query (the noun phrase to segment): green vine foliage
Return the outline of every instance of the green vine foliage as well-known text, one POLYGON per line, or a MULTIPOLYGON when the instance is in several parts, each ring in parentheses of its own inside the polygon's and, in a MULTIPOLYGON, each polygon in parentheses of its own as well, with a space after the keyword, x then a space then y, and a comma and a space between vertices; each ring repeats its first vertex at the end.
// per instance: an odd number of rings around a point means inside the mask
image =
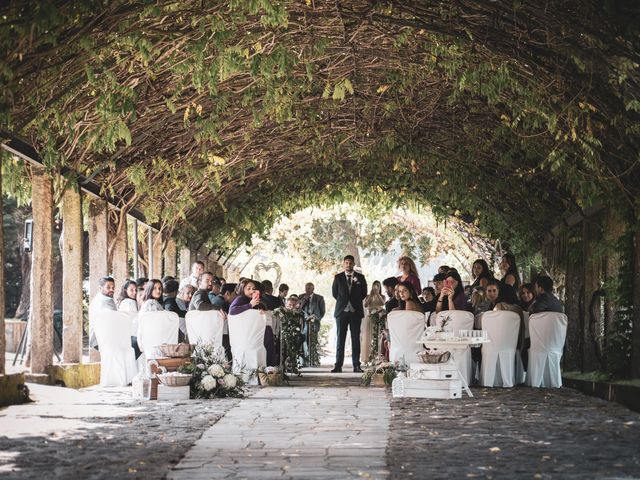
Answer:
MULTIPOLYGON (((144 2, 86 0, 82 2, 8 2, 3 5, 0 36, 0 127, 33 143, 53 176, 66 167, 100 181, 106 193, 119 197, 123 205, 140 208, 150 220, 173 230, 183 243, 234 248, 265 232, 278 218, 310 205, 354 200, 402 205, 414 202, 428 203, 442 219, 452 215, 477 225, 488 236, 508 241, 516 251, 528 252, 563 215, 597 203, 622 205, 639 211, 640 39, 636 12, 619 2, 552 2, 545 10, 532 3, 507 1, 443 4, 439 2, 304 2, 263 0, 144 2)), ((19 168, 2 162, 8 192, 21 195, 19 168)))

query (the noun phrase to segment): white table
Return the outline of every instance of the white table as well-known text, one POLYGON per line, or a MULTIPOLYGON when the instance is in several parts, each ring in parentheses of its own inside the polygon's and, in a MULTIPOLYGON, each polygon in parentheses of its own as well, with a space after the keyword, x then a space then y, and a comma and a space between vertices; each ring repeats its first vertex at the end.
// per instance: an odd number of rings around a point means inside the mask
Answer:
MULTIPOLYGON (((488 338, 480 337, 457 337, 453 339, 443 340, 423 337, 423 338, 416 342, 417 343, 423 345, 426 349, 435 350, 449 351, 455 364, 455 351, 463 351, 469 348, 473 348, 480 347, 482 344, 491 342, 488 338)), ((469 397, 474 397, 464 377, 456 365, 456 369, 465 391, 469 397)))

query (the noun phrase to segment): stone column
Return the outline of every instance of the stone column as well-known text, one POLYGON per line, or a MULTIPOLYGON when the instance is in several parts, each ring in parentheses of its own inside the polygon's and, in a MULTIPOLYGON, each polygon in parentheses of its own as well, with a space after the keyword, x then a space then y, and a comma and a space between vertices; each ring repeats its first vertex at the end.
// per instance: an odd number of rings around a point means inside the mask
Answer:
POLYGON ((180 256, 179 260, 180 266, 180 279, 187 278, 190 274, 191 268, 192 262, 193 264, 192 253, 189 247, 184 247, 180 249, 180 256))
MULTIPOLYGON (((103 200, 94 198, 90 198, 89 203, 89 216, 88 221, 89 243, 89 299, 91 300, 99 291, 99 279, 108 274, 108 240, 107 229, 108 231, 107 203, 103 200)), ((99 361, 99 353, 94 349, 90 349, 90 362, 99 361)))
POLYGON ((154 278, 161 279, 163 276, 163 237, 162 232, 154 232, 153 239, 153 272, 154 278))
POLYGON ((147 278, 150 279, 155 278, 155 272, 153 268, 154 258, 153 240, 155 235, 151 227, 147 225, 147 251, 148 249, 147 262, 148 266, 147 271, 147 278))
POLYGON ((175 242, 172 238, 169 238, 167 242, 164 254, 164 265, 165 275, 173 276, 175 278, 177 275, 177 248, 175 242))
POLYGON ((52 233, 53 229, 53 188, 51 179, 41 167, 34 167, 32 178, 33 243, 33 249, 31 279, 30 340, 31 373, 45 373, 46 367, 52 365, 53 355, 53 241, 52 233))
POLYGON ((118 214, 121 212, 112 211, 113 215, 111 217, 114 221, 111 230, 113 233, 111 240, 111 268, 110 270, 115 281, 116 292, 120 289, 123 284, 129 277, 128 252, 128 239, 127 216, 118 214))
POLYGON ((64 363, 80 363, 82 359, 83 315, 83 239, 81 197, 77 185, 73 185, 66 189, 63 195, 62 213, 63 217, 62 249, 63 275, 63 358, 64 363))
MULTIPOLYGON (((5 374, 5 354, 6 350, 5 335, 5 324, 4 317, 5 307, 4 268, 0 268, 0 375, 5 374)), ((4 265, 4 249, 3 226, 3 222, 0 222, 0 265, 4 265)), ((2 179, 1 168, 0 170, 0 213, 3 213, 2 189, 2 179)))

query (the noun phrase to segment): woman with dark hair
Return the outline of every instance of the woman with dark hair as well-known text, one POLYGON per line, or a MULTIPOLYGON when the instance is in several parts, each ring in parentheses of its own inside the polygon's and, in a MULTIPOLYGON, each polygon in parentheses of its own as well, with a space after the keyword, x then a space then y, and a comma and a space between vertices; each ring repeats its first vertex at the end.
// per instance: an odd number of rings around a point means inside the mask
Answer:
POLYGON ((421 285, 418 273, 417 268, 414 262, 410 257, 406 256, 401 256, 398 261, 398 266, 401 273, 397 278, 399 282, 409 282, 414 290, 416 298, 421 292, 421 285))
POLYGON ((523 311, 528 311, 530 306, 534 301, 536 297, 535 286, 531 283, 526 283, 521 285, 518 292, 519 300, 519 304, 523 311))
POLYGON ((437 302, 436 309, 437 313, 447 310, 467 310, 467 300, 464 291, 463 283, 459 274, 456 270, 449 270, 446 275, 443 287, 437 302))
POLYGON ((415 291, 412 283, 407 281, 399 282, 397 286, 399 295, 401 300, 399 310, 415 311, 423 313, 423 309, 421 304, 415 291))
MULTIPOLYGON (((260 288, 263 286, 258 282, 248 279, 242 279, 236 288, 236 297, 231 304, 229 308, 229 315, 238 315, 250 309, 254 309, 267 310, 266 306, 260 301, 260 288)), ((266 324, 263 341, 267 354, 267 366, 277 366, 277 358, 275 350, 275 343, 272 326, 268 324, 266 324)))
POLYGON ((500 264, 500 268, 503 276, 500 280, 502 284, 509 285, 513 287, 517 290, 520 284, 520 277, 517 268, 515 257, 512 253, 505 253, 502 257, 500 264))
POLYGON ((472 289, 478 287, 486 288, 488 280, 493 279, 493 274, 489 268, 487 262, 483 259, 477 259, 472 266, 472 275, 474 280, 471 285, 472 289))
POLYGON ((162 282, 158 279, 150 279, 145 288, 143 297, 142 298, 143 302, 139 312, 165 311, 162 304, 163 298, 163 287, 162 282))
POLYGON ((127 280, 123 285, 116 301, 117 306, 119 311, 123 311, 138 312, 138 306, 136 298, 137 296, 137 285, 135 281, 131 280, 127 280))

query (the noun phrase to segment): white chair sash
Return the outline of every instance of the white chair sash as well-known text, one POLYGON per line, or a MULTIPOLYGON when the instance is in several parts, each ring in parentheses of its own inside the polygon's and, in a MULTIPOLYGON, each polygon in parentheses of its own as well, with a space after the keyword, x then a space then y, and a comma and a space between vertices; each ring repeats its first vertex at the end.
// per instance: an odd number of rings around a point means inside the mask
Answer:
POLYGON ((216 310, 204 311, 191 310, 186 313, 185 320, 187 335, 190 343, 194 344, 199 343, 206 343, 214 345, 216 347, 221 347, 224 325, 224 321, 220 311, 216 310))
MULTIPOLYGON (((459 330, 472 330, 474 327, 474 315, 470 312, 459 310, 444 310, 435 315, 435 320, 432 320, 436 326, 440 326, 446 317, 447 319, 446 328, 451 328, 456 336, 459 336, 459 330)), ((466 379, 467 385, 471 384, 473 368, 471 351, 468 347, 463 350, 455 352, 455 362, 461 375, 466 379)))
POLYGON ((138 315, 138 329, 137 338, 139 349, 144 353, 147 360, 154 359, 158 356, 156 351, 156 347, 163 344, 178 344, 179 317, 177 313, 168 311, 154 311, 152 312, 140 312, 138 315))
POLYGON ((520 317, 517 313, 509 311, 490 311, 482 314, 480 320, 481 328, 486 331, 490 342, 482 345, 481 384, 485 386, 513 387, 516 382, 516 353, 520 324, 520 317))
POLYGON ((417 342, 423 337, 425 317, 423 313, 412 311, 401 311, 397 310, 389 313, 387 319, 389 329, 390 343, 390 361, 394 362, 398 361, 403 362, 408 366, 412 363, 420 362, 416 353, 421 349, 417 342))
POLYGON ((264 337, 266 325, 266 321, 264 313, 258 310, 251 309, 236 315, 228 315, 229 337, 233 360, 233 369, 236 374, 242 372, 246 382, 251 380, 251 373, 256 369, 262 367, 266 367, 266 350, 264 346, 264 337))
POLYGON ((96 312, 94 320, 94 332, 98 341, 101 359, 100 386, 125 386, 129 384, 137 373, 137 367, 134 350, 131 345, 131 329, 132 319, 138 314, 129 312, 105 311, 96 312))
POLYGON ((543 312, 530 315, 529 320, 529 329, 531 344, 528 355, 527 384, 534 387, 549 387, 558 388, 562 386, 562 381, 560 364, 566 337, 568 319, 565 314, 554 312, 543 312))

